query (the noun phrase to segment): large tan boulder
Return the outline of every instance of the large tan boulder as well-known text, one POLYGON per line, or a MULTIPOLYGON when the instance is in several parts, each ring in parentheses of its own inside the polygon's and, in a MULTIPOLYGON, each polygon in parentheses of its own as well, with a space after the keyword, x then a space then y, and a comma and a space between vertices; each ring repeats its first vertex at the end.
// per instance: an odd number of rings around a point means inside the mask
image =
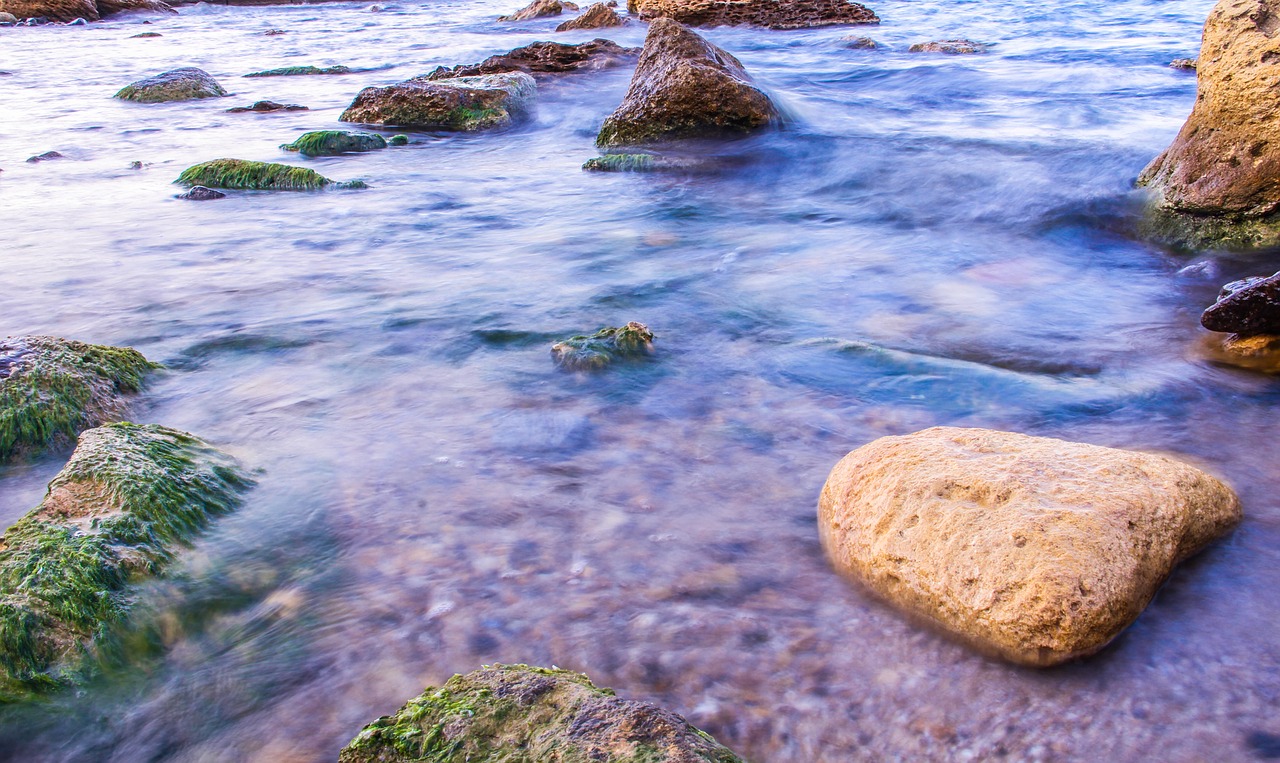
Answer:
POLYGON ((81 17, 90 21, 98 20, 100 16, 97 6, 92 0, 0 0, 0 12, 10 13, 19 19, 32 18, 44 18, 60 22, 69 22, 81 17))
POLYGON ((1280 222, 1275 215, 1280 206, 1280 87, 1280 0, 1220 0, 1206 21, 1197 69, 1198 92, 1193 110, 1171 146, 1142 171, 1138 183, 1156 190, 1158 197, 1150 229, 1155 236, 1195 247, 1221 245, 1253 246, 1280 242, 1280 222))
POLYGON ((940 427, 876 440, 848 454, 833 468, 819 499, 819 532, 826 554, 837 569, 906 612, 926 618, 983 651, 1026 665, 1048 666, 1098 651, 1136 619, 1177 564, 1234 527, 1241 519, 1240 503, 1227 485, 1195 468, 1167 457, 1000 431, 940 427))

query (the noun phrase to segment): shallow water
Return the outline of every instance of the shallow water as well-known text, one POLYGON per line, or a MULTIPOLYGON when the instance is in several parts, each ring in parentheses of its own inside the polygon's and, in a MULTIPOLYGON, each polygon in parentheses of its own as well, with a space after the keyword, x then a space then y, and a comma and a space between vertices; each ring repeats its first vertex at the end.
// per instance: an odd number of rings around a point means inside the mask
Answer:
MULTIPOLYGON (((307 129, 330 128, 357 91, 548 38, 560 18, 501 26, 492 20, 519 2, 466 2, 183 9, 179 16, 129 16, 83 28, 0 29, 0 183, 4 230, 0 334, 46 333, 134 347, 170 366, 134 404, 133 418, 196 431, 260 470, 260 484, 238 514, 219 520, 163 581, 141 591, 128 662, 47 707, 0 712, 0 757, 29 761, 330 761, 361 725, 450 674, 500 660, 583 669, 602 685, 673 708, 756 762, 863 759, 1230 760, 1279 754, 1280 468, 1272 454, 1280 390, 1273 379, 1211 364, 1196 319, 1227 279, 1277 270, 1280 256, 1169 253, 1131 236, 1142 199, 1132 179, 1173 137, 1194 100, 1194 76, 1165 65, 1194 53, 1209 0, 1040 3, 881 0, 882 27, 803 31, 707 30, 790 110, 787 129, 717 146, 713 170, 657 175, 584 174, 596 130, 627 89, 628 69, 544 80, 534 121, 508 131, 472 136, 416 134, 410 147, 310 161, 277 149, 307 129), (813 512, 825 474, 845 452, 874 438, 938 424, 985 426, 1185 455, 1234 484, 1248 516, 1239 531, 1180 569, 1137 623, 1099 657, 1038 673, 988 660, 908 622, 835 576, 820 555, 813 512), (171 182, 187 165, 222 156, 303 163, 336 180, 367 179, 368 191, 240 193, 210 204, 174 200, 171 182), (557 372, 547 350, 556 338, 630 320, 646 322, 658 336, 653 358, 591 377, 557 372), (219 100, 142 107, 109 98, 123 84, 177 66, 202 66, 235 95, 219 100), (247 72, 293 64, 391 67, 347 76, 240 79, 247 72), (909 43, 956 36, 995 44, 981 57, 907 55, 909 43), (223 113, 262 98, 311 106, 305 113, 223 113), (846 50, 838 41, 852 32, 888 44, 883 51, 846 50), (33 165, 22 160, 51 149, 67 158, 33 165)), ((35 505, 66 453, 0 470, 0 519, 7 524, 35 505)), ((638 46, 642 27, 603 35, 638 46)))

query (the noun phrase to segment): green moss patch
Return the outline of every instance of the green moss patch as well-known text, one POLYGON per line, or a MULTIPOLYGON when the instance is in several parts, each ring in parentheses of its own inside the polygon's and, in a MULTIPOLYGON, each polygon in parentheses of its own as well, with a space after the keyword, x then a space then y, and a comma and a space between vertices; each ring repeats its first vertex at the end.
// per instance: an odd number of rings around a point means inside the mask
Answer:
POLYGON ((118 99, 142 103, 158 103, 218 97, 223 97, 227 94, 211 75, 197 68, 187 67, 166 72, 132 83, 118 91, 114 97, 118 99))
POLYGON ((608 154, 588 160, 583 165, 583 169, 589 171, 620 172, 650 172, 657 168, 657 163, 654 156, 649 154, 608 154))
POLYGON ((249 190, 315 190, 331 185, 350 188, 361 188, 365 185, 357 181, 338 183, 322 176, 310 169, 281 164, 230 159, 220 159, 199 164, 185 170, 175 182, 188 186, 249 190))
POLYGON ((329 156, 352 152, 362 152, 386 148, 388 143, 380 134, 334 130, 307 132, 293 142, 281 146, 282 150, 298 152, 305 156, 329 156))
POLYGON ((551 349, 553 357, 558 365, 569 370, 600 370, 620 359, 647 355, 655 335, 643 324, 632 321, 621 327, 606 327, 589 336, 585 335, 574 336, 553 345, 551 349))

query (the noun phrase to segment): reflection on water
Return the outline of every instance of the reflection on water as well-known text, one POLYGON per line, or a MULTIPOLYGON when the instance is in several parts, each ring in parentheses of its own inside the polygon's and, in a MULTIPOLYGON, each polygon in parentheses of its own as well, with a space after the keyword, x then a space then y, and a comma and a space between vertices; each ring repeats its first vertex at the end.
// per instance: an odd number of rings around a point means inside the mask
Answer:
MULTIPOLYGON (((136 418, 191 429, 262 469, 259 488, 161 580, 140 591, 128 662, 46 707, 0 713, 0 748, 10 760, 330 760, 361 725, 450 674, 493 661, 558 664, 680 712, 753 760, 950 759, 1242 759, 1276 745, 1280 642, 1270 636, 1280 611, 1280 474, 1271 447, 1280 392, 1272 379, 1216 366, 1204 353, 1196 316, 1227 279, 1277 270, 1275 254, 1175 256, 1130 238, 1141 200, 1130 182, 1175 133, 1194 98, 1194 78, 1164 65, 1194 52, 1209 0, 1038 3, 883 0, 881 28, 800 31, 710 30, 795 116, 789 128, 716 147, 703 169, 652 175, 583 174, 597 126, 627 89, 627 69, 544 81, 534 122, 493 135, 416 134, 407 148, 309 161, 277 150, 305 130, 330 128, 356 91, 551 37, 557 18, 503 26, 491 20, 521 3, 467 2, 186 9, 151 21, 160 38, 130 39, 146 16, 75 28, 0 29, 0 201, 4 211, 3 333, 47 333, 135 346, 169 366, 134 408, 136 418), (825 472, 853 446, 935 424, 987 426, 1186 455, 1233 483, 1246 503, 1246 525, 1180 571, 1134 627, 1102 656, 1057 670, 1035 673, 989 661, 907 622, 836 577, 821 558, 812 517, 825 472), (187 165, 221 156, 305 163, 331 178, 368 180, 365 192, 239 193, 211 204, 176 201, 170 181, 187 165), (640 320, 657 333, 655 357, 594 376, 557 372, 548 351, 557 337, 640 320), (205 67, 235 95, 223 100, 148 107, 109 98, 134 78, 182 65, 205 67), (908 43, 961 36, 994 44, 982 57, 909 56, 908 43), (240 79, 253 70, 299 64, 394 68, 348 76, 240 79), (225 114, 223 109, 264 99, 310 106, 308 112, 225 114), (851 31, 874 36, 886 49, 847 50, 839 40, 851 31), (25 158, 51 149, 66 159, 26 165, 25 158)), ((0 469, 0 521, 10 522, 36 503, 63 456, 0 469)), ((642 27, 610 35, 622 44, 640 44, 642 27)))

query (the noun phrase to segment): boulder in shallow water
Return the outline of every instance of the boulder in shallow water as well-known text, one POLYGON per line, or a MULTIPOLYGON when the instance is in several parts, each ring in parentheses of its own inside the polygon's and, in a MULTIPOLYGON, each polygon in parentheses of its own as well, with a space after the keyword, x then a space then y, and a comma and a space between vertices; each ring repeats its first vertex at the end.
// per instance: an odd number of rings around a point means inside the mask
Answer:
POLYGON ((96 6, 101 16, 105 17, 117 13, 131 11, 141 11, 177 13, 170 5, 162 0, 95 0, 96 6))
POLYGON ((340 117, 340 121, 367 124, 393 125, 438 130, 471 131, 506 126, 526 114, 536 93, 536 84, 530 75, 520 72, 509 72, 499 74, 431 80, 426 77, 415 78, 391 86, 364 88, 340 117))
POLYGON ((604 3, 598 2, 591 5, 578 17, 565 22, 556 27, 556 32, 561 32, 584 29, 608 28, 625 26, 629 21, 604 3))
POLYGON ((451 68, 440 67, 420 79, 435 81, 452 78, 518 71, 534 74, 549 73, 559 73, 582 70, 595 71, 633 63, 640 54, 640 48, 626 48, 606 39, 596 39, 589 42, 575 44, 541 41, 501 54, 493 56, 477 64, 456 66, 451 68))
POLYGON ((499 17, 497 21, 504 22, 524 21, 536 18, 559 15, 566 10, 577 11, 579 7, 574 3, 561 0, 533 0, 529 5, 512 14, 499 17))
POLYGON ((953 55, 980 54, 986 52, 987 45, 963 39, 951 39, 912 44, 908 48, 908 52, 919 53, 937 53, 953 55))
POLYGON ((91 669, 97 656, 109 646, 117 628, 125 622, 130 604, 129 586, 160 571, 182 545, 186 544, 214 518, 237 507, 240 492, 252 484, 232 460, 192 435, 163 427, 118 423, 84 431, 69 462, 50 484, 42 504, 6 530, 0 546, 0 678, 0 703, 14 701, 72 682, 91 669))
POLYGON ((57 151, 48 151, 41 154, 29 157, 26 161, 28 163, 39 163, 47 161, 65 158, 64 155, 57 151))
POLYGON ((225 193, 202 186, 197 185, 192 187, 187 191, 181 194, 176 195, 175 198, 183 200, 204 201, 221 199, 226 197, 225 193))
POLYGON ((18 18, 11 13, 5 12, 0 12, 0 24, 14 25, 18 23, 18 18))
POLYGON ((799 29, 833 25, 878 24, 880 19, 866 6, 847 0, 628 0, 628 8, 631 13, 646 21, 662 18, 671 19, 690 26, 708 27, 727 25, 757 26, 780 30, 799 29))
POLYGON ((883 437, 850 453, 834 467, 822 491, 818 509, 819 535, 834 567, 907 613, 923 617, 980 649, 1024 665, 1048 666, 1097 652, 1137 618, 1176 565, 1234 527, 1242 518, 1239 501, 1226 485, 1192 466, 1161 456, 999 431, 936 427, 900 437, 883 437))
POLYGON ((552 357, 560 367, 570 370, 599 370, 620 359, 645 356, 651 352, 654 335, 644 324, 632 321, 621 327, 606 327, 589 336, 579 335, 554 344, 551 349, 552 357))
POLYGON ((395 715, 382 717, 366 727, 339 753, 339 763, 388 763, 394 761, 432 761, 436 763, 462 763, 484 761, 595 761, 619 763, 743 763, 739 757, 678 715, 648 703, 618 698, 611 690, 598 688, 583 674, 555 668, 548 669, 523 665, 494 665, 454 677, 438 688, 433 687, 404 705, 395 715))
POLYGON ((1243 336, 1280 333, 1280 272, 1268 277, 1253 277, 1226 284, 1215 303, 1203 312, 1201 322, 1204 327, 1212 331, 1236 333, 1243 336))
POLYGON ((0 12, 10 13, 18 19, 42 18, 50 21, 69 22, 79 18, 97 20, 101 17, 93 0, 0 0, 0 12))
POLYGON ((170 102, 219 97, 228 95, 212 76, 200 69, 192 67, 184 67, 140 80, 129 85, 117 92, 114 97, 119 99, 142 103, 170 102))
POLYGON ((220 159, 199 164, 185 170, 175 182, 183 185, 246 190, 314 190, 331 185, 349 188, 363 188, 364 184, 359 181, 338 183, 322 176, 310 169, 288 165, 232 159, 220 159))
POLYGON ((284 76, 307 76, 342 75, 358 72, 371 71, 368 69, 356 69, 343 65, 337 65, 326 67, 318 67, 309 65, 283 67, 250 73, 242 76, 249 78, 284 76))
POLYGON ((267 113, 282 111, 296 111, 309 110, 308 107, 295 104, 283 104, 267 100, 258 101, 247 107, 235 107, 225 110, 229 113, 242 113, 246 112, 267 113))
POLYGON ((281 145, 282 150, 298 152, 305 156, 328 156, 382 149, 387 147, 387 141, 380 135, 373 133, 333 130, 307 132, 289 144, 281 145))
POLYGON ((640 59, 623 102, 605 121, 597 137, 597 144, 602 147, 642 144, 682 138, 713 137, 745 133, 778 121, 781 115, 768 96, 754 85, 738 60, 675 21, 663 18, 656 21, 650 27, 640 59))

